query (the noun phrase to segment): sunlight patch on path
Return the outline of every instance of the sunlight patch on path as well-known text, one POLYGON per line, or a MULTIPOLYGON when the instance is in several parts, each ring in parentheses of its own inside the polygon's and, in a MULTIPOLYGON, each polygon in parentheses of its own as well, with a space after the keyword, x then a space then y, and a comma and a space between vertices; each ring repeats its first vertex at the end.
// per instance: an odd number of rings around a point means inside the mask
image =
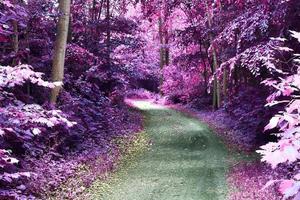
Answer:
POLYGON ((167 108, 161 105, 155 104, 150 101, 144 100, 135 100, 127 99, 126 102, 137 108, 141 109, 142 110, 156 110, 154 109, 162 110, 166 110, 167 108))

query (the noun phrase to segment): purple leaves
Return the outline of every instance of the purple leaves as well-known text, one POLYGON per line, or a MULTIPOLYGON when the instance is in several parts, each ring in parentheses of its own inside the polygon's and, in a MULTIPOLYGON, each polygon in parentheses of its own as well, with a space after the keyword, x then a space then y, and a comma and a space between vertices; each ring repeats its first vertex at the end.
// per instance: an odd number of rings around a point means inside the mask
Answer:
MULTIPOLYGON (((68 128, 72 127, 77 123, 68 120, 66 115, 59 110, 45 110, 42 106, 35 104, 29 104, 27 105, 21 102, 14 105, 12 101, 6 106, 0 108, 0 132, 1 140, 8 144, 11 144, 13 150, 18 149, 14 146, 17 145, 20 150, 26 145, 29 150, 31 150, 29 145, 26 142, 33 140, 33 138, 39 136, 47 129, 53 129, 58 126, 64 126, 68 128)), ((31 66, 27 65, 19 65, 14 67, 6 66, 0 66, 0 89, 2 90, 14 88, 16 86, 21 86, 28 82, 41 86, 50 88, 63 84, 58 82, 54 83, 44 81, 42 78, 43 74, 38 72, 33 71, 31 66)), ((6 172, 7 168, 12 165, 18 164, 18 160, 11 156, 11 152, 0 148, 0 168, 4 172, 0 174, 0 180, 9 183, 11 183, 21 177, 30 177, 29 172, 14 172, 16 173, 6 172)))
POLYGON ((3 168, 7 165, 10 164, 14 164, 18 163, 18 160, 14 158, 10 157, 10 152, 6 150, 2 149, 0 149, 0 167, 3 168))
POLYGON ((299 43, 300 41, 300 32, 292 31, 290 31, 292 36, 293 37, 298 40, 299 43))
MULTIPOLYGON (((2 110, 1 116, 8 119, 14 119, 9 122, 11 123, 20 126, 26 126, 32 124, 40 125, 45 126, 51 128, 57 125, 62 124, 66 125, 66 126, 70 127, 75 126, 76 122, 69 121, 60 110, 47 110, 43 109, 40 105, 34 104, 30 104, 32 105, 9 106, 2 110), (13 118, 17 116, 17 120, 13 118)), ((36 133, 40 133, 40 130, 36 129, 32 129, 36 133)))

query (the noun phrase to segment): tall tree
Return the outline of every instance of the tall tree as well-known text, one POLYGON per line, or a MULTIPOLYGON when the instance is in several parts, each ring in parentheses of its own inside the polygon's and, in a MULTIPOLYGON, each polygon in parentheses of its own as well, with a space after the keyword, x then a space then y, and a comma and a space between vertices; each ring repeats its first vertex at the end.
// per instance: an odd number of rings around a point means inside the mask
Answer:
POLYGON ((107 36, 106 42, 107 48, 107 66, 109 69, 111 61, 110 57, 111 51, 111 37, 110 22, 111 24, 110 19, 110 0, 107 0, 106 3, 106 14, 107 30, 107 34, 106 32, 107 36))
POLYGON ((15 54, 15 59, 14 57, 12 65, 14 66, 18 64, 17 61, 17 56, 19 49, 19 37, 18 22, 17 20, 12 20, 13 30, 13 34, 14 32, 12 40, 13 50, 15 54))
MULTIPOLYGON (((162 5, 162 7, 158 10, 159 14, 158 23, 159 32, 160 50, 160 68, 162 69, 170 64, 170 58, 169 39, 169 31, 168 22, 170 13, 168 5, 166 0, 163 0, 162 5)), ((160 80, 160 85, 164 84, 163 83, 163 75, 161 75, 160 80)))
MULTIPOLYGON (((52 73, 52 81, 55 82, 61 82, 63 81, 64 73, 64 64, 65 60, 66 46, 67 42, 69 25, 70 15, 70 10, 71 0, 59 0, 59 18, 57 28, 57 34, 55 43, 55 47, 53 60, 52 73)), ((52 89, 51 93, 50 102, 54 104, 56 103, 57 99, 58 96, 62 86, 56 86, 52 89)))
POLYGON ((163 22, 163 20, 160 14, 159 19, 159 32, 160 48, 160 68, 162 69, 164 67, 165 63, 165 55, 164 42, 164 38, 163 25, 164 27, 163 22))
MULTIPOLYGON (((212 73, 214 74, 213 77, 213 108, 216 109, 220 107, 221 105, 220 85, 219 81, 215 73, 217 71, 218 65, 217 54, 214 46, 212 46, 212 73)), ((206 1, 207 15, 208 24, 208 28, 211 29, 213 25, 212 23, 213 17, 213 9, 212 5, 210 5, 208 1, 206 1)), ((209 34, 210 41, 212 44, 213 40, 213 36, 211 32, 209 34)))

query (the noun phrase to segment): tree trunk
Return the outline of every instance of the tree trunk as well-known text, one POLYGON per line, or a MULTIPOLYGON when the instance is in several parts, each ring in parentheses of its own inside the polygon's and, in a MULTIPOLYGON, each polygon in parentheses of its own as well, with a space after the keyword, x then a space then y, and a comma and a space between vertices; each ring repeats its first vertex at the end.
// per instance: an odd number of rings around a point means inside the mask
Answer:
POLYGON ((13 28, 13 32, 14 32, 13 36, 12 41, 13 50, 15 54, 15 56, 12 63, 13 66, 17 65, 18 63, 17 55, 19 50, 19 37, 18 24, 19 23, 15 20, 12 21, 13 28))
POLYGON ((218 109, 219 108, 221 103, 220 100, 220 85, 218 79, 218 78, 215 72, 216 72, 218 64, 217 61, 217 56, 215 50, 213 50, 213 75, 214 73, 213 78, 214 78, 213 85, 213 107, 214 109, 218 109))
POLYGON ((93 0, 92 14, 91 19, 92 17, 92 21, 96 20, 96 11, 97 13, 96 6, 96 0, 93 0))
POLYGON ((159 18, 159 32, 160 48, 160 67, 162 70, 165 64, 165 58, 164 43, 163 28, 163 21, 161 15, 159 18))
MULTIPOLYGON (((55 82, 61 82, 63 81, 64 73, 64 64, 65 60, 66 46, 67 42, 69 25, 70 11, 70 1, 72 0, 59 0, 59 14, 60 12, 57 28, 57 35, 56 37, 54 53, 52 69, 52 81, 55 82)), ((50 102, 54 104, 56 103, 57 99, 58 96, 61 89, 61 86, 57 86, 52 89, 51 93, 50 102)))
POLYGON ((227 71, 228 70, 224 69, 223 76, 223 99, 225 99, 227 95, 227 71))
MULTIPOLYGON (((215 73, 216 72, 218 67, 217 56, 216 51, 214 47, 212 47, 213 60, 212 67, 212 72, 214 77, 213 86, 213 107, 214 109, 218 109, 221 105, 221 104, 220 85, 218 79, 218 78, 215 73)), ((207 1, 206 0, 206 4, 208 19, 208 28, 211 29, 212 27, 212 14, 209 6, 207 1)), ((210 32, 209 34, 210 41, 212 44, 213 40, 213 36, 210 32)))
POLYGON ((72 43, 73 37, 72 39, 73 35, 73 31, 72 22, 72 17, 70 14, 69 21, 69 25, 68 32, 67 41, 68 45, 70 43, 72 43))
POLYGON ((104 2, 104 0, 101 0, 100 7, 98 13, 97 21, 98 19, 98 22, 101 18, 102 10, 104 2))
MULTIPOLYGON (((28 22, 26 29, 26 31, 25 38, 28 51, 27 54, 27 62, 30 66, 31 63, 30 54, 30 40, 29 42, 30 36, 30 31, 29 33, 30 28, 30 24, 28 22)), ((29 97, 31 93, 31 84, 29 83, 27 83, 27 93, 29 97)))
POLYGON ((106 43, 107 47, 107 67, 110 68, 111 61, 110 57, 111 49, 110 50, 111 43, 110 45, 111 41, 111 37, 110 22, 110 0, 107 0, 106 3, 107 8, 106 13, 107 29, 107 39, 106 43))
POLYGON ((167 67, 170 63, 170 56, 169 43, 169 39, 167 30, 166 29, 165 36, 165 65, 167 65, 167 67))
MULTIPOLYGON (((68 44, 72 42, 73 38, 72 39, 73 35, 73 31, 72 20, 72 15, 70 10, 69 20, 68 31, 67 44, 68 42, 68 44)), ((70 3, 70 8, 73 3, 73 0, 71 0, 70 3)))
MULTIPOLYGON (((162 86, 163 82, 163 73, 162 71, 165 65, 165 57, 166 59, 165 50, 164 38, 163 25, 163 20, 161 16, 159 16, 159 32, 160 48, 160 66, 161 72, 160 81, 159 85, 162 86)), ((162 94, 162 91, 159 92, 162 94)))
POLYGON ((170 62, 170 58, 169 41, 169 32, 167 24, 168 22, 168 18, 169 14, 168 13, 168 8, 167 1, 165 0, 163 2, 164 9, 163 7, 163 30, 164 46, 164 57, 165 65, 168 66, 170 62))
MULTIPOLYGON (((200 57, 200 58, 202 61, 204 69, 203 75, 204 77, 204 93, 205 95, 209 94, 207 93, 208 83, 208 71, 206 63, 206 58, 208 61, 208 57, 205 58, 202 51, 202 43, 200 39, 199 43, 200 57)), ((206 50, 207 52, 207 49, 206 50)))

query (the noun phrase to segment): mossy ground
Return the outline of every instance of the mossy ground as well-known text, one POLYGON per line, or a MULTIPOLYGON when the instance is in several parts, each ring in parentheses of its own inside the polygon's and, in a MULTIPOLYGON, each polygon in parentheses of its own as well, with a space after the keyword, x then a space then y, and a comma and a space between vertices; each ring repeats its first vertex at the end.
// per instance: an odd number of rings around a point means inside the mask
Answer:
POLYGON ((96 181, 88 190, 84 196, 85 199, 102 200, 219 200, 226 200, 229 188, 226 181, 226 175, 231 165, 244 157, 244 155, 229 150, 225 145, 208 127, 197 120, 181 113, 161 106, 152 104, 144 101, 135 101, 134 105, 143 111, 145 118, 145 132, 141 133, 128 150, 127 155, 123 160, 118 172, 113 175, 108 181, 96 181))

